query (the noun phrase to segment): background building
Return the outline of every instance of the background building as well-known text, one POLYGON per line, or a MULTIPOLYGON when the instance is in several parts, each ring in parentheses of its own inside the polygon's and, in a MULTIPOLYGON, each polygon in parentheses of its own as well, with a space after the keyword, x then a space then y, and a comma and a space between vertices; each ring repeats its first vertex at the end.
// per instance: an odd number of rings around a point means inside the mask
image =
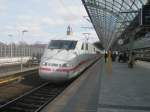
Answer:
POLYGON ((0 55, 1 59, 3 57, 14 57, 29 56, 33 57, 37 56, 38 57, 42 55, 44 51, 46 44, 31 44, 33 45, 21 42, 18 44, 13 43, 7 44, 0 42, 0 55))

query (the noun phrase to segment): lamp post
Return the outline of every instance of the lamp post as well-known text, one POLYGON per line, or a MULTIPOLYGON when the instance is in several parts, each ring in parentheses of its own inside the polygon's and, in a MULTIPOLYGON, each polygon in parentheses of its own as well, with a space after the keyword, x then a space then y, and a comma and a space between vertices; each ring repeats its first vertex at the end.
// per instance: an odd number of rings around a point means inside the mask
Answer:
MULTIPOLYGON (((10 48, 11 46, 10 51, 10 56, 13 57, 13 51, 12 46, 12 42, 10 42, 10 48)), ((13 35, 11 34, 7 35, 10 37, 10 41, 13 35)))
POLYGON ((4 49, 4 57, 7 57, 7 42, 5 42, 4 49))
MULTIPOLYGON (((23 45, 21 45, 21 73, 23 70, 23 45)), ((27 32, 29 31, 27 30, 22 30, 21 41, 22 43, 23 41, 23 37, 26 31, 27 32)))

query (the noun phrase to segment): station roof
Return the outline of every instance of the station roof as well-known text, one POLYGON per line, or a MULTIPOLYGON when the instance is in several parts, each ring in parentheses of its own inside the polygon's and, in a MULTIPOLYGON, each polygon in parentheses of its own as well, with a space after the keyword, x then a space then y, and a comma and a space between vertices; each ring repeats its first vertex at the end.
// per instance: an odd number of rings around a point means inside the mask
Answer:
POLYGON ((99 38, 105 49, 108 49, 112 44, 122 33, 130 24, 138 14, 139 9, 141 9, 143 5, 147 4, 147 0, 82 0, 88 14, 93 25, 99 38))

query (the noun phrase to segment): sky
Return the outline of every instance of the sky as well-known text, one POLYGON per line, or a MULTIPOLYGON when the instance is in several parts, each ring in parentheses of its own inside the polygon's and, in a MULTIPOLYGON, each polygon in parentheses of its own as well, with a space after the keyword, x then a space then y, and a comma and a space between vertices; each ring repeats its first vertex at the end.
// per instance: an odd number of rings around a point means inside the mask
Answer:
POLYGON ((27 43, 29 43, 29 44, 38 42, 42 43, 46 43, 50 40, 54 38, 59 38, 63 37, 66 33, 67 26, 69 25, 72 27, 73 31, 73 35, 80 39, 85 39, 85 35, 82 34, 87 32, 90 33, 89 38, 90 43, 91 42, 99 40, 98 39, 94 29, 86 29, 81 27, 92 27, 92 24, 86 20, 83 16, 87 16, 87 14, 83 5, 82 4, 81 0, 0 0, 0 41, 7 43, 15 42, 16 43, 22 40, 27 43), (27 30, 29 32, 22 33, 23 30, 27 30))

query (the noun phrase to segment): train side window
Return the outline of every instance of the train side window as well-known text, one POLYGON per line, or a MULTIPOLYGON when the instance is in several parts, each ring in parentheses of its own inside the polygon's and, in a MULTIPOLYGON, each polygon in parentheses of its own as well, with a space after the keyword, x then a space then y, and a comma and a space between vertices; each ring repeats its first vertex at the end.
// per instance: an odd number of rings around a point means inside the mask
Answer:
POLYGON ((88 50, 88 44, 86 42, 86 50, 88 50))
POLYGON ((81 50, 84 50, 84 44, 82 44, 81 50))

